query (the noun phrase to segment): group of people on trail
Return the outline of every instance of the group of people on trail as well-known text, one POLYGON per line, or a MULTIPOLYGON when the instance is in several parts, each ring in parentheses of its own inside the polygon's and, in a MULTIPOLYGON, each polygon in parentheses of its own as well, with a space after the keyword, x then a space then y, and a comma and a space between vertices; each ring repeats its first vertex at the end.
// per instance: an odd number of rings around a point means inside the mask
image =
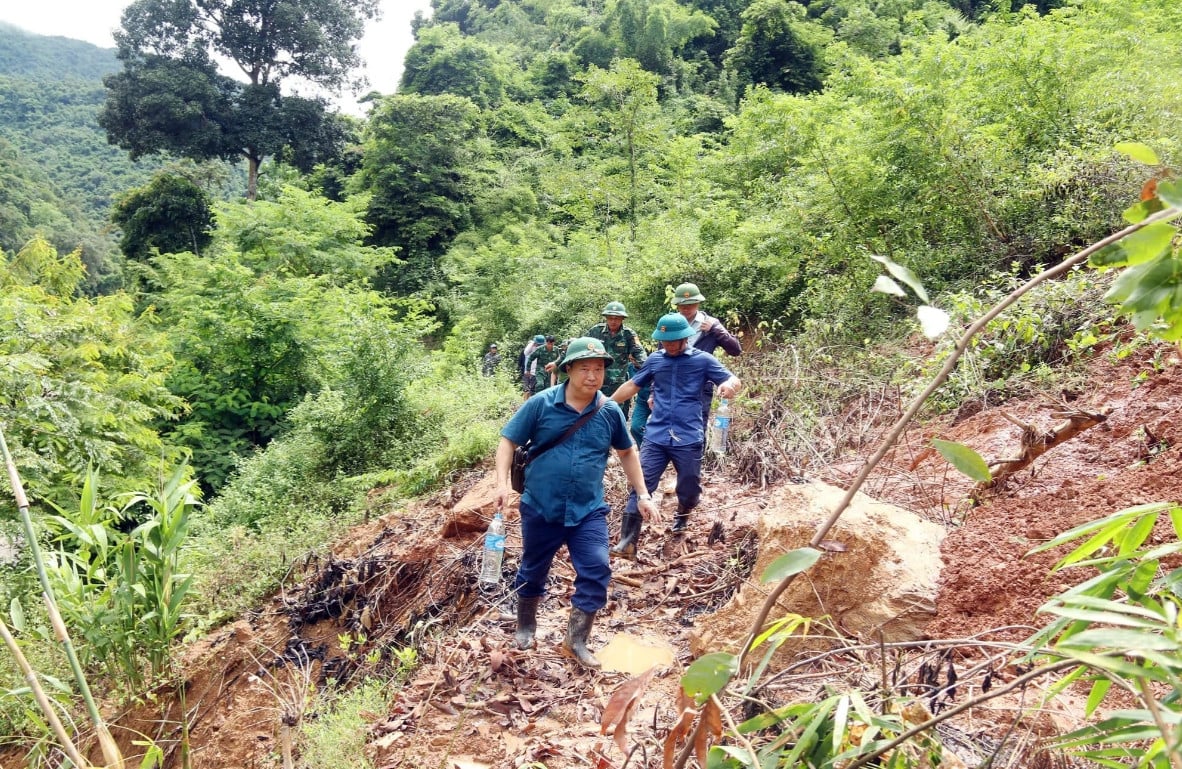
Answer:
POLYGON ((671 462, 677 473, 677 508, 670 530, 675 536, 683 534, 701 495, 700 475, 710 403, 716 389, 721 398, 733 398, 742 382, 712 354, 718 346, 733 356, 741 353, 740 342, 719 323, 698 308, 705 300, 695 284, 683 283, 673 291, 674 311, 660 317, 651 336, 659 348, 649 355, 633 330, 622 323, 628 315, 622 302, 609 302, 602 311, 603 320, 582 337, 570 340, 562 357, 539 368, 539 372, 566 374, 565 382, 538 391, 522 405, 502 430, 496 455, 497 507, 507 505, 511 492, 509 473, 517 446, 550 446, 525 466, 525 486, 519 504, 523 545, 521 562, 514 584, 517 600, 516 646, 527 650, 534 645, 537 611, 555 554, 565 543, 576 575, 564 648, 585 668, 597 669, 601 665, 586 645, 596 613, 606 604, 611 555, 635 560, 644 520, 652 520, 658 511, 651 495, 671 462), (621 521, 619 542, 609 549, 608 522, 610 508, 604 501, 603 481, 610 451, 615 449, 631 489, 621 521), (628 413, 632 398, 641 395, 629 426, 628 413), (636 416, 645 415, 637 437, 636 416))

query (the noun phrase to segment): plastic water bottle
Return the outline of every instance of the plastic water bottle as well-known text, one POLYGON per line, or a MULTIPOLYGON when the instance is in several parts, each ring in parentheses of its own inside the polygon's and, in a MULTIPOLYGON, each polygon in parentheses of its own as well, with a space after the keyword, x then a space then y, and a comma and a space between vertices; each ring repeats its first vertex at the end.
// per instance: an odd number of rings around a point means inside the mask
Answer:
POLYGON ((486 583, 497 583, 501 581, 501 569, 505 545, 505 527, 502 512, 496 511, 485 536, 480 576, 480 581, 486 583))
POLYGON ((711 446, 713 451, 719 454, 725 454, 727 450, 731 416, 727 399, 723 398, 713 418, 711 429, 711 446))

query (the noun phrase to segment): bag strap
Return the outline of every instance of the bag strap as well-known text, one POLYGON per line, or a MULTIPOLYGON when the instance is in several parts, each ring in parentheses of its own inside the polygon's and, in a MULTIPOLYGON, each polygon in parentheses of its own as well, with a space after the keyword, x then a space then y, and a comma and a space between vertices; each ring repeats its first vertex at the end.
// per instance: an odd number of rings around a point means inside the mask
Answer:
POLYGON ((579 418, 557 439, 548 443, 541 447, 529 451, 529 461, 531 461, 550 449, 555 447, 563 442, 576 432, 590 419, 595 416, 608 400, 602 393, 597 392, 597 405, 595 409, 579 418))

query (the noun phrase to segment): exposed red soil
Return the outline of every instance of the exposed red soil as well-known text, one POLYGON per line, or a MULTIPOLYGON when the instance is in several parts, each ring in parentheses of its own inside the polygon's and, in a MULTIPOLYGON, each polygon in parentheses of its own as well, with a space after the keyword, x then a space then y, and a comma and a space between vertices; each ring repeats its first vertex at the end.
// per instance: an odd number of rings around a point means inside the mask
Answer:
MULTIPOLYGON (((370 713, 367 757, 377 769, 426 766, 587 767, 600 752, 617 768, 627 759, 599 729, 610 697, 628 675, 579 671, 560 651, 572 574, 559 555, 539 618, 538 649, 525 653, 510 648, 513 622, 504 591, 485 594, 475 587, 478 547, 489 509, 456 507, 462 495, 487 480, 475 475, 436 498, 350 531, 326 561, 305 564, 303 579, 256 612, 185 650, 183 662, 193 767, 278 767, 285 693, 304 685, 300 671, 309 670, 314 681, 349 681, 376 669, 390 670, 394 647, 418 648, 421 662, 386 713, 370 713), (345 651, 339 637, 365 634, 365 643, 345 651)), ((1042 620, 1035 613, 1048 597, 1085 578, 1083 573, 1050 571, 1060 553, 1028 555, 1031 548, 1076 525, 1139 503, 1182 500, 1182 367, 1173 348, 1158 347, 1116 362, 1099 356, 1091 367, 1086 391, 1059 393, 1054 404, 1039 397, 1016 399, 961 419, 951 415, 910 431, 862 490, 947 526, 942 582, 929 638, 1019 640, 1042 620), (1060 420, 1051 413, 1069 409, 1108 413, 1106 421, 1054 447, 1002 488, 973 507, 966 500, 973 486, 927 448, 933 436, 964 442, 991 461, 1015 455, 1022 430, 1000 412, 1044 430, 1060 420)), ((734 484, 716 470, 707 473, 702 509, 685 540, 669 540, 662 520, 646 526, 639 564, 624 564, 591 637, 595 649, 618 631, 668 642, 676 660, 647 685, 630 720, 628 767, 661 766, 661 745, 675 720, 679 673, 690 661, 687 638, 695 617, 718 608, 747 577, 756 544, 752 530, 764 493, 734 484)), ((167 750, 167 767, 181 767, 180 704, 174 687, 161 687, 139 706, 108 714, 129 757, 143 751, 131 743, 145 734, 167 750)), ((873 690, 880 672, 863 653, 821 659, 802 675, 765 694, 774 700, 815 696, 824 682, 873 690)), ((990 743, 1031 699, 1016 698, 997 711, 980 711, 941 736, 951 744, 990 743)), ((1036 736, 1070 726, 1070 707, 1029 722, 1026 744, 1009 747, 1013 754, 1029 751, 1029 766, 1067 766, 1034 750, 1036 736)), ((811 468, 809 474, 836 485, 847 486, 874 447, 873 443, 826 468, 811 468)), ((519 544, 511 510, 506 576, 512 573, 519 544)), ((924 658, 902 658, 902 685, 924 658)), ((13 751, 0 755, 2 767, 22 766, 23 758, 13 751)), ((623 489, 622 476, 613 470, 611 495, 618 503, 623 489)))

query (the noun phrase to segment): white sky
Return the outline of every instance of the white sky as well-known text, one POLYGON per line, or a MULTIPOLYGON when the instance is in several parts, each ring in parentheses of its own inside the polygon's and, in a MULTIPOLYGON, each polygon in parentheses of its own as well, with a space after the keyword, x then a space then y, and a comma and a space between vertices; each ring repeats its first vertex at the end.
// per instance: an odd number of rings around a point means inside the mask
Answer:
MULTIPOLYGON (((0 0, 0 20, 37 34, 54 35, 83 40, 107 49, 115 47, 111 32, 119 27, 122 11, 132 0, 0 0)), ((417 10, 430 17, 430 0, 381 0, 382 16, 380 21, 370 23, 358 48, 367 65, 365 70, 371 89, 386 93, 394 93, 401 74, 404 56, 413 42, 410 25, 417 10)), ((362 114, 350 95, 345 95, 340 103, 342 109, 353 114, 362 114)))

